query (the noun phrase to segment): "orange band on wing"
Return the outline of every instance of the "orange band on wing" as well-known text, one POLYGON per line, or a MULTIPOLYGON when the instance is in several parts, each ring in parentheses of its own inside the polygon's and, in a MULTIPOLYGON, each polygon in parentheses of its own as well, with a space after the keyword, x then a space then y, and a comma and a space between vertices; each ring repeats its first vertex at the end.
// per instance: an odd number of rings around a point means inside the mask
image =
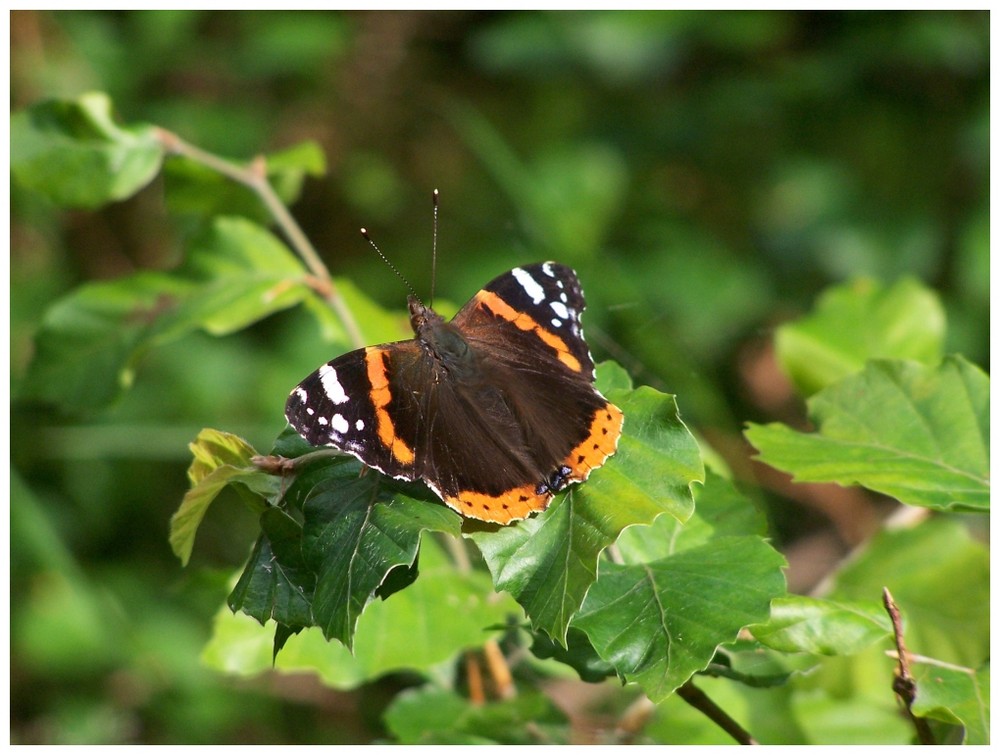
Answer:
POLYGON ((365 355, 367 374, 371 387, 371 399, 375 410, 378 436, 381 443, 387 448, 398 462, 407 466, 414 462, 414 453, 404 441, 397 436, 392 418, 386 408, 391 400, 391 396, 386 367, 383 356, 384 350, 377 347, 368 347, 365 355))
POLYGON ((507 524, 513 521, 524 519, 534 512, 544 510, 553 496, 551 492, 537 493, 537 485, 528 484, 505 492, 497 496, 471 491, 460 491, 455 495, 444 496, 445 503, 464 516, 486 521, 507 524))
POLYGON ((482 290, 477 295, 480 306, 484 306, 496 315, 510 322, 523 331, 533 331, 540 340, 557 352, 558 359, 575 372, 580 372, 582 368, 580 361, 570 352, 566 343, 560 337, 545 329, 531 317, 516 310, 495 294, 486 290, 482 290))
POLYGON ((597 410, 592 420, 587 438, 572 450, 563 461, 572 471, 567 480, 576 482, 585 480, 593 469, 599 468, 616 451, 623 424, 623 414, 615 404, 608 403, 603 407, 597 410))

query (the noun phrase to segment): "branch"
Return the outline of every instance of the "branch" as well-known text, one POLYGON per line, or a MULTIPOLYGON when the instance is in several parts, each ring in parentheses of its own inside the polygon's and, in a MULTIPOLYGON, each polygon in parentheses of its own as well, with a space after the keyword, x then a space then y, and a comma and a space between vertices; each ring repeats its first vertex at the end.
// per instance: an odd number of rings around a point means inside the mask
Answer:
POLYGON ((256 158, 246 167, 222 158, 188 143, 172 132, 159 127, 158 136, 168 154, 185 157, 207 167, 248 188, 258 196, 311 274, 307 282, 332 308, 343 324, 351 343, 358 348, 363 347, 365 343, 355 319, 337 289, 327 268, 307 237, 271 186, 267 179, 265 159, 261 156, 256 158))
POLYGON ((910 672, 909 665, 909 655, 904 644, 902 622, 900 613, 888 589, 883 587, 883 603, 891 619, 899 663, 894 673, 892 688, 898 699, 905 709, 916 730, 918 738, 921 744, 936 744, 935 738, 926 719, 916 716, 913 712, 911 707, 916 697, 917 687, 916 683, 910 672))
POLYGON ((689 679, 686 683, 677 689, 677 694, 686 702, 704 714, 740 744, 749 745, 760 744, 733 719, 723 710, 716 705, 707 695, 695 686, 689 679))
POLYGON ((333 448, 321 448, 294 458, 289 458, 276 455, 256 455, 251 458, 251 463, 258 469, 268 474, 280 476, 295 471, 302 466, 321 458, 345 456, 346 452, 333 448))

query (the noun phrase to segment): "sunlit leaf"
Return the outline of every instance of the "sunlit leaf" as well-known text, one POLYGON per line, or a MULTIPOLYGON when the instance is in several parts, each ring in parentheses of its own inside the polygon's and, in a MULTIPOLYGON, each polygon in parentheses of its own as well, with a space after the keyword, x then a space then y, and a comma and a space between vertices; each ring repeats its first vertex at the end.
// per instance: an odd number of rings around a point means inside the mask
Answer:
POLYGON ((599 578, 591 588, 573 624, 586 632, 601 658, 613 664, 622 678, 637 683, 654 702, 664 699, 696 672, 707 667, 720 643, 733 641, 742 627, 766 619, 771 600, 784 592, 783 557, 756 536, 723 536, 656 561, 626 565, 602 563, 599 578))
POLYGON ((676 552, 702 545, 715 537, 753 535, 766 536, 767 522, 765 515, 727 480, 709 471, 703 485, 693 485, 696 504, 695 513, 685 522, 666 516, 659 517, 649 526, 631 527, 624 531, 617 542, 617 548, 623 563, 630 564, 652 561, 669 556, 676 552))
POLYGON ((961 357, 950 357, 934 368, 911 362, 871 361, 865 370, 821 391, 809 400, 809 414, 818 427, 818 433, 800 433, 782 424, 750 425, 745 434, 760 453, 760 460, 792 475, 796 481, 835 482, 844 485, 858 484, 910 504, 945 510, 985 510, 989 508, 989 376, 961 357))
POLYGON ((111 99, 105 93, 91 92, 72 100, 51 100, 37 104, 11 116, 11 170, 21 183, 45 195, 56 204, 72 207, 92 208, 131 196, 150 182, 159 170, 165 152, 155 127, 147 124, 120 126, 113 121, 111 99))
POLYGON ((790 653, 811 653, 821 655, 840 655, 854 653, 890 635, 892 631, 891 623, 884 609, 877 602, 851 603, 825 600, 796 595, 776 599, 771 605, 771 616, 767 622, 748 627, 755 638, 768 647, 790 653))
POLYGON ((985 545, 975 540, 960 522, 942 519, 930 519, 911 529, 879 532, 866 546, 836 577, 834 587, 828 597, 836 601, 869 601, 881 599, 883 587, 888 587, 903 616, 907 647, 910 652, 972 667, 981 663, 989 655, 990 617, 990 555, 985 545))
POLYGON ((917 682, 917 694, 912 707, 914 715, 960 724, 965 727, 964 743, 972 745, 988 745, 990 741, 990 666, 988 662, 976 669, 953 666, 936 662, 931 659, 913 659, 911 669, 917 682))
POLYGON ((83 285, 49 308, 36 335, 36 348, 22 387, 22 397, 53 403, 70 412, 103 407, 113 401, 134 379, 134 364, 144 345, 150 341, 156 318, 192 295, 195 289, 191 282, 158 272, 142 272, 121 280, 83 285))
POLYGON ((180 507, 171 518, 170 529, 170 544, 175 554, 186 565, 191 555, 197 530, 209 506, 223 488, 230 485, 238 484, 263 496, 274 494, 278 490, 275 478, 260 471, 250 461, 257 453, 251 446, 237 436, 217 430, 206 429, 201 431, 196 439, 189 447, 195 457, 187 473, 192 486, 185 495, 180 507))
POLYGON ((287 248, 266 230, 240 218, 218 218, 205 233, 196 239, 182 266, 170 273, 145 271, 114 281, 85 284, 49 308, 36 338, 37 349, 23 386, 24 397, 54 403, 69 411, 94 410, 109 403, 132 382, 138 361, 148 349, 200 328, 217 335, 231 333, 275 312, 294 305, 310 294, 303 280, 303 268, 287 248))
POLYGON ((935 365, 941 358, 945 332, 945 314, 938 296, 916 280, 905 278, 886 288, 871 279, 861 279, 827 290, 818 300, 815 311, 797 321, 781 326, 775 336, 777 356, 783 368, 804 395, 810 395, 832 383, 863 369, 868 359, 909 359, 935 365))

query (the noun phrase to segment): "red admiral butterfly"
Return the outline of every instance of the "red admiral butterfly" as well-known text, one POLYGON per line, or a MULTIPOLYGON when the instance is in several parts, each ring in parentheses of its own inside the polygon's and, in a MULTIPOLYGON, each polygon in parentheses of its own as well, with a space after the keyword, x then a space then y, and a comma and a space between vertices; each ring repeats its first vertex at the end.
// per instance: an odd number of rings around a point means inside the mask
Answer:
POLYGON ((365 464, 397 479, 423 481, 450 507, 467 517, 505 524, 545 509, 555 493, 571 482, 582 482, 616 452, 623 422, 622 412, 594 388, 594 365, 581 330, 580 316, 586 305, 578 279, 573 269, 551 261, 512 269, 486 285, 448 322, 413 296, 407 300, 415 339, 358 349, 324 364, 291 392, 285 408, 289 424, 312 445, 331 445, 355 456, 365 464))

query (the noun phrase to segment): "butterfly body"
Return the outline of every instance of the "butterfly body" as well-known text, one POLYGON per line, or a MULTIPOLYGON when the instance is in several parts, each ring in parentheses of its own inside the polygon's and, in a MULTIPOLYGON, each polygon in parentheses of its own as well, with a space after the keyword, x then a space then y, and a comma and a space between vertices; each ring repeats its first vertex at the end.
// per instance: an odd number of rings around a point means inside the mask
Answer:
POLYGON ((338 447, 385 474, 404 480, 422 479, 445 503, 467 517, 506 524, 545 508, 555 493, 570 483, 582 481, 616 451, 623 420, 621 412, 595 389, 593 363, 579 324, 585 301, 574 270, 549 262, 512 269, 488 283, 449 322, 411 296, 409 306, 413 339, 356 350, 324 364, 291 392, 286 407, 287 420, 310 444, 338 447))

